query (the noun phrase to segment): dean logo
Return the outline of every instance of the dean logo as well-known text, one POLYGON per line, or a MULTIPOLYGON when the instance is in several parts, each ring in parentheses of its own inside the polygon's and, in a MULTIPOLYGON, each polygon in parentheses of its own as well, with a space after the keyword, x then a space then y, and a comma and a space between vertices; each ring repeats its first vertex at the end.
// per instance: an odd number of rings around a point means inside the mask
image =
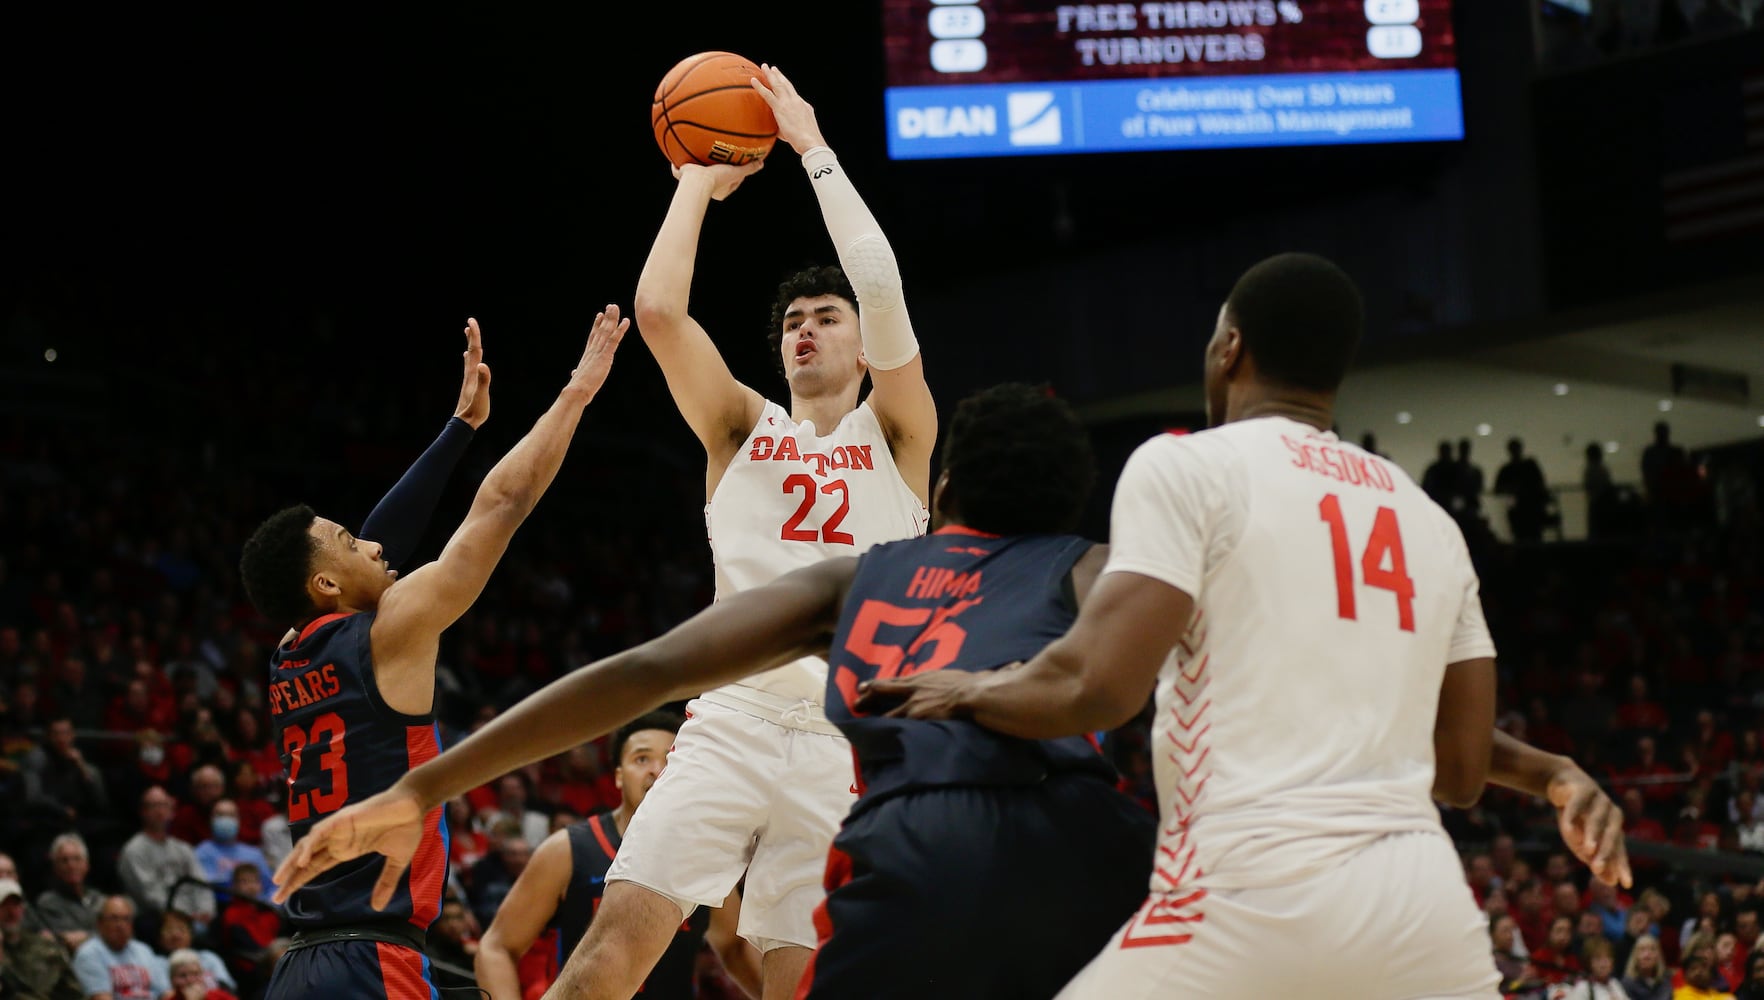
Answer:
POLYGON ((829 165, 814 169, 810 178, 817 180, 835 173, 835 168, 829 165))
POLYGON ((1014 146, 1053 146, 1062 143, 1061 110, 1053 92, 1049 91, 1013 92, 1007 95, 1007 118, 1009 126, 1009 143, 1014 146))
POLYGON ((751 146, 737 146, 724 140, 717 140, 712 148, 708 158, 714 163, 723 163, 740 166, 762 159, 766 152, 765 147, 751 146))
POLYGON ((996 108, 990 104, 949 107, 936 106, 919 108, 913 107, 899 109, 896 124, 897 134, 903 139, 973 137, 998 134, 996 108))

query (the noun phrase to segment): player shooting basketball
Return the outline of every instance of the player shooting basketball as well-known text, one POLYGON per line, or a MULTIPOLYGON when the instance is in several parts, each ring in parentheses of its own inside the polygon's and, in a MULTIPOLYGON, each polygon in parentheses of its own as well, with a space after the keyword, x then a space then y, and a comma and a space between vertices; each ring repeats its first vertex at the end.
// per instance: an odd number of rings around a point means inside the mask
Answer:
MULTIPOLYGON (((660 365, 679 410, 706 449, 706 515, 720 598, 767 583, 789 570, 923 533, 937 420, 889 243, 821 134, 813 109, 783 74, 768 66, 754 86, 774 111, 780 137, 800 155, 842 266, 806 270, 783 283, 774 302, 772 335, 790 390, 787 408, 735 379, 707 331, 687 310, 699 234, 709 203, 726 197, 760 166, 686 165, 637 287, 635 308, 638 330, 660 365), (872 391, 859 402, 866 375, 872 391)), ((667 769, 630 825, 612 866, 599 914, 557 981, 562 996, 629 1000, 696 906, 719 906, 746 873, 739 933, 762 951, 766 998, 785 997, 795 989, 816 939, 813 920, 828 845, 855 798, 850 747, 822 711, 826 665, 805 657, 694 700, 667 769)))

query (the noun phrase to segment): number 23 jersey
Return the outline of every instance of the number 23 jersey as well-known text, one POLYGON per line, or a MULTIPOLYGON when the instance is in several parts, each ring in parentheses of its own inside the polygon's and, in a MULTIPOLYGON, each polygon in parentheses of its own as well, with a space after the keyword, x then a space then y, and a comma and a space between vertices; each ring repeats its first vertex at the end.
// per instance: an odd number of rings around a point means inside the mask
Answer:
MULTIPOLYGON (((862 403, 823 436, 812 422, 796 423, 782 407, 768 400, 751 433, 726 470, 705 509, 719 598, 769 583, 784 573, 834 557, 860 555, 874 545, 923 535, 929 520, 925 507, 902 480, 881 427, 868 402, 862 403)), ((809 657, 747 679, 739 684, 785 700, 820 702, 825 692, 825 662, 809 657)))
MULTIPOLYGON (((297 843, 323 817, 391 787, 405 773, 439 754, 439 735, 432 714, 416 716, 395 712, 381 697, 374 672, 371 644, 372 613, 323 615, 303 628, 293 642, 273 653, 266 693, 287 782, 287 811, 292 839, 297 843)), ((285 910, 289 923, 298 930, 403 920, 425 930, 439 912, 448 856, 447 833, 441 807, 426 815, 422 840, 390 903, 383 912, 374 910, 369 900, 385 859, 374 853, 342 863, 292 895, 285 910)))
POLYGON ((1431 791, 1434 774, 1433 728, 1447 664, 1494 654, 1481 609, 1478 581, 1457 525, 1394 464, 1297 421, 1266 416, 1187 436, 1163 435, 1139 447, 1121 474, 1112 508, 1110 572, 1130 572, 1160 580, 1194 597, 1195 610, 1186 634, 1161 669, 1156 691, 1154 769, 1164 823, 1152 890, 1179 893, 1191 886, 1224 889, 1290 884, 1332 867, 1378 838, 1392 833, 1441 830, 1431 791))

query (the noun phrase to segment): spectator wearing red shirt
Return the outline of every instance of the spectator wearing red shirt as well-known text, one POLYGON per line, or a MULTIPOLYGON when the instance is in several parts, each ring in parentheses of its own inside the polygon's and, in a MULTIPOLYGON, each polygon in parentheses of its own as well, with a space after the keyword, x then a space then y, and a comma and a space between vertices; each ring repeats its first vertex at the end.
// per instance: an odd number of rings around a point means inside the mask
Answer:
POLYGON ((1666 676, 1672 679, 1675 684, 1686 687, 1697 688, 1706 685, 1709 679, 1708 665, 1704 658, 1697 654, 1690 638, 1680 632, 1673 637, 1673 656, 1667 665, 1666 676))
POLYGON ((1488 855, 1479 853, 1471 856, 1466 864, 1466 878, 1479 908, 1484 906, 1490 892, 1498 886, 1491 860, 1488 855))
POLYGON ((1713 775, 1725 769, 1734 757, 1734 740, 1728 732, 1716 728, 1714 713, 1708 709, 1702 709, 1697 713, 1695 731, 1691 744, 1696 749, 1702 773, 1713 775))
POLYGON ((233 799, 239 810, 240 827, 238 837, 240 841, 254 845, 261 844, 263 823, 276 814, 276 808, 263 797, 262 784, 259 773, 250 761, 242 759, 231 764, 233 799))
POLYGON ((1492 839, 1489 855, 1495 873, 1510 890, 1514 881, 1512 867, 1516 859, 1516 848, 1514 839, 1511 835, 1503 833, 1496 836, 1492 839))
POLYGON ((1568 918, 1573 932, 1581 910, 1581 892, 1572 882, 1557 882, 1552 889, 1550 900, 1553 918, 1568 918))
POLYGON ((1556 916, 1549 923, 1544 945, 1532 952, 1530 961, 1544 983, 1554 984, 1573 981, 1583 970, 1582 962, 1574 952, 1574 919, 1567 916, 1556 916))
POLYGON ((1719 849, 1722 830, 1720 825, 1712 821, 1706 812, 1706 791, 1701 787, 1693 787, 1685 795, 1685 806, 1681 809, 1678 822, 1674 832, 1674 842, 1680 845, 1701 850, 1713 851, 1719 849))
MULTIPOLYGON (((1659 821, 1648 814, 1643 794, 1639 788, 1630 788, 1622 793, 1623 818, 1626 836, 1633 838, 1658 843, 1666 843, 1668 839, 1667 831, 1659 821)), ((1646 861, 1648 865, 1658 862, 1646 861)))
POLYGON ((284 774, 279 749, 265 735, 257 712, 247 708, 237 710, 235 720, 233 748, 238 759, 250 763, 261 785, 267 785, 278 780, 284 774))
POLYGON ((1618 773, 1618 783, 1639 789, 1644 798, 1650 803, 1663 805, 1674 801, 1683 786, 1672 780, 1680 775, 1657 757, 1657 742, 1653 736, 1643 736, 1636 740, 1636 763, 1618 773))
POLYGON ((1726 984, 1726 988, 1731 990, 1736 988, 1746 980, 1746 964, 1747 950, 1739 942, 1735 933, 1725 932, 1717 936, 1715 944, 1716 973, 1726 984))
POLYGON ((125 694, 112 699, 106 713, 104 725, 107 730, 135 734, 147 730, 163 733, 169 732, 175 727, 175 715, 169 703, 155 703, 144 680, 136 678, 129 681, 125 694))
POLYGON ((1537 747, 1552 753, 1567 755, 1573 752, 1573 743, 1565 729, 1553 721, 1548 701, 1541 697, 1533 697, 1529 704, 1526 722, 1528 741, 1537 747))
POLYGON ((1641 673, 1630 677, 1627 700, 1617 710, 1617 728, 1621 730, 1642 731, 1657 733, 1667 729, 1668 718, 1663 706, 1651 698, 1647 679, 1641 673))
POLYGON ((472 805, 465 797, 451 799, 447 805, 447 817, 450 840, 450 858, 455 870, 467 874, 475 864, 489 852, 490 844, 489 838, 478 830, 473 820, 474 812, 472 805))
POLYGON ((244 863, 233 869, 231 884, 232 896, 221 917, 222 937, 229 949, 237 953, 255 953, 267 948, 280 932, 281 918, 278 912, 259 903, 263 891, 262 874, 254 864, 244 863))
POLYGON ((601 765, 599 745, 589 743, 573 748, 565 754, 561 762, 561 783, 559 789, 559 803, 584 816, 614 808, 622 801, 612 777, 601 765))
POLYGON ((188 843, 196 844, 211 839, 210 816, 214 804, 226 794, 226 780, 218 766, 204 765, 191 774, 189 800, 181 805, 171 827, 171 835, 188 843))
POLYGON ((1513 894, 1515 909, 1514 916, 1523 939, 1529 948, 1541 947, 1547 938, 1551 921, 1554 915, 1547 905, 1542 884, 1536 880, 1528 880, 1519 884, 1513 894))

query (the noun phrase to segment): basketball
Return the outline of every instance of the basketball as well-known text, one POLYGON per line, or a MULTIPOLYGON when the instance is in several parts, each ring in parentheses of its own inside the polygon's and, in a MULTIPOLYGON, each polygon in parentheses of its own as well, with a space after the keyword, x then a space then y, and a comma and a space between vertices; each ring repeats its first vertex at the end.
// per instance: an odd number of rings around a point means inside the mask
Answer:
POLYGON ((705 52, 686 58, 671 69, 658 85, 652 106, 652 125, 657 143, 673 165, 726 163, 740 166, 765 158, 777 137, 777 124, 769 107, 749 82, 760 75, 759 67, 748 60, 729 52, 705 52))

